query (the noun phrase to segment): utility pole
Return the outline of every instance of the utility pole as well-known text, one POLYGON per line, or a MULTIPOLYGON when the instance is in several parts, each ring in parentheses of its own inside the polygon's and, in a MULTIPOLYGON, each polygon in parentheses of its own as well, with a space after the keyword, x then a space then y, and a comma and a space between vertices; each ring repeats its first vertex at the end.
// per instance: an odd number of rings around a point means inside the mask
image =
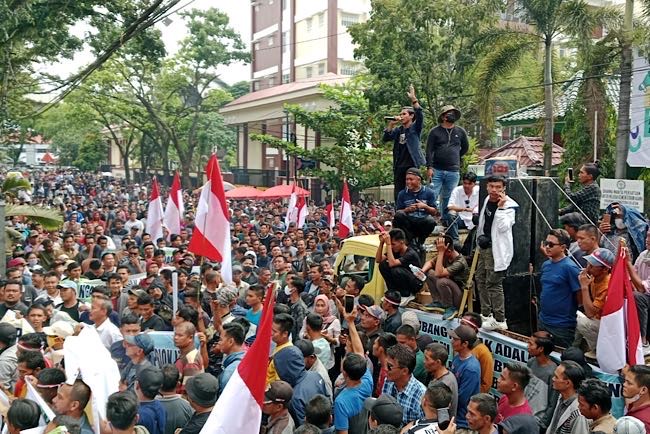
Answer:
POLYGON ((615 178, 620 179, 626 178, 627 160, 629 145, 630 121, 631 84, 632 78, 632 41, 634 0, 626 0, 623 42, 621 57, 620 88, 616 142, 616 153, 615 178))

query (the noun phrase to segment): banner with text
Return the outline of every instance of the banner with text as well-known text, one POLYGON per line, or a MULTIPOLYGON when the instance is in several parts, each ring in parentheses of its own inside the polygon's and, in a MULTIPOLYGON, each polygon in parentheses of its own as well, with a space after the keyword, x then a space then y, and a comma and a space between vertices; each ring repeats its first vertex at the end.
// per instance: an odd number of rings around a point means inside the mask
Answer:
POLYGON ((600 208, 604 209, 613 202, 617 202, 627 207, 634 208, 643 214, 644 210, 644 181, 638 180, 614 179, 600 178, 601 197, 600 202, 600 208))

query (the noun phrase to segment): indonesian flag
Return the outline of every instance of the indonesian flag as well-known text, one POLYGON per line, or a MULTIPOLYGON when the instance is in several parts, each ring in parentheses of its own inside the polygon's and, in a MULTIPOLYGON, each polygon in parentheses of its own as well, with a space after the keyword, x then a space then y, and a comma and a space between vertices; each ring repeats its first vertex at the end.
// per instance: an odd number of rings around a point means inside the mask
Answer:
POLYGON ((333 202, 331 202, 326 206, 325 210, 327 218, 330 231, 332 231, 335 225, 335 213, 334 209, 333 202))
POLYGON ((273 289, 275 285, 270 285, 266 293, 260 325, 254 342, 231 377, 211 412, 208 419, 199 434, 211 434, 258 433, 260 428, 266 381, 266 373, 268 369, 274 299, 273 289))
POLYGON ((164 215, 164 225, 168 230, 170 235, 173 234, 180 234, 181 226, 181 220, 184 213, 184 208, 182 192, 180 185, 180 178, 178 172, 176 172, 173 181, 169 194, 169 196, 164 215))
POLYGON ((291 223, 297 223, 298 219, 297 218, 298 214, 296 204, 297 206, 297 199, 296 188, 295 183, 292 188, 292 193, 291 193, 285 218, 285 224, 288 228, 291 223))
POLYGON ((221 263, 221 275, 226 283, 232 283, 231 246, 229 212, 226 200, 220 168, 216 157, 213 153, 208 163, 206 170, 208 180, 204 185, 201 192, 196 213, 195 224, 188 250, 196 254, 221 263))
POLYGON ((624 367, 626 363, 630 365, 645 364, 644 359, 640 334, 640 328, 634 296, 626 264, 628 254, 627 249, 619 248, 618 257, 613 267, 606 300, 602 310, 597 343, 597 360, 600 367, 603 371, 614 374, 624 367))
POLYGON ((309 213, 307 206, 307 203, 305 197, 301 195, 301 196, 297 198, 296 206, 297 214, 297 228, 301 228, 305 225, 306 218, 309 213))
POLYGON ((159 188, 156 177, 153 178, 151 195, 147 213, 146 230, 151 236, 151 237, 154 242, 163 236, 163 213, 162 202, 160 197, 159 188))
POLYGON ((351 201, 347 183, 344 179, 343 184, 342 198, 340 211, 339 234, 339 238, 345 238, 350 235, 354 235, 353 223, 351 207, 351 201))

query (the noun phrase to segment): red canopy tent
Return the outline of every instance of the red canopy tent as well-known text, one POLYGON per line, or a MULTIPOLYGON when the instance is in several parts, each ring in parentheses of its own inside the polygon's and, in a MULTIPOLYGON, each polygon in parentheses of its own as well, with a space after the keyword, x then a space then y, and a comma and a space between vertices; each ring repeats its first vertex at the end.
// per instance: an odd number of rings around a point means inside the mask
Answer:
MULTIPOLYGON (((293 191, 294 185, 278 185, 265 190, 258 198, 269 199, 273 199, 290 197, 293 191)), ((300 187, 296 186, 295 189, 297 196, 309 196, 310 192, 300 187)))
POLYGON ((258 199, 263 192, 258 190, 254 187, 248 186, 244 186, 242 187, 238 187, 229 191, 225 193, 226 198, 231 199, 258 199))

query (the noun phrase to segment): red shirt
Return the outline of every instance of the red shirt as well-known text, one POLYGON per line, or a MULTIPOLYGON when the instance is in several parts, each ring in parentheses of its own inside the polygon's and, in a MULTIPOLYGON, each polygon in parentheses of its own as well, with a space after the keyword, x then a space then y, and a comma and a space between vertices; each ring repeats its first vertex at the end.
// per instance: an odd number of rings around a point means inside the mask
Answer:
POLYGON ((499 400, 498 405, 498 414, 497 418, 496 423, 499 423, 507 419, 512 416, 519 414, 524 414, 533 415, 532 409, 531 409, 527 400, 525 400, 523 404, 518 406, 511 406, 508 398, 504 393, 499 400))
POLYGON ((637 408, 633 405, 628 406, 626 416, 630 416, 634 417, 638 419, 645 425, 646 431, 650 432, 650 404, 644 405, 637 408))

